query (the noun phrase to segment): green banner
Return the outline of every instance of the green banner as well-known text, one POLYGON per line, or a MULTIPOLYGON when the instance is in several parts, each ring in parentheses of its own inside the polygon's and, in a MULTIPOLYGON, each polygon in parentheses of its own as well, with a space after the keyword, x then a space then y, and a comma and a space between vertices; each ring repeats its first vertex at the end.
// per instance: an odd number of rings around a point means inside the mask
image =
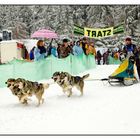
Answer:
POLYGON ((84 28, 77 25, 74 25, 74 34, 80 35, 84 35, 84 28))
POLYGON ((113 30, 113 34, 125 33, 124 32, 124 25, 122 23, 121 25, 115 26, 113 30))

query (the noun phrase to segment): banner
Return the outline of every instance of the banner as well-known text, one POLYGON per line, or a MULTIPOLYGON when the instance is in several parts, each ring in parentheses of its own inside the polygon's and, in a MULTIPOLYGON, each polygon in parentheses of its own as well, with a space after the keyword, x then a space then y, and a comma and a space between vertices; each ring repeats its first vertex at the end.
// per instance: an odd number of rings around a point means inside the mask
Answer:
MULTIPOLYGON (((119 25, 118 25, 114 27, 113 28, 113 34, 125 33, 124 32, 124 26, 125 25, 121 24, 119 25)), ((86 29, 77 25, 74 25, 74 34, 80 35, 84 36, 84 31, 86 29)), ((101 29, 94 29, 97 30, 103 30, 101 29)), ((107 29, 106 27, 105 29, 107 29)))
POLYGON ((124 25, 122 24, 119 25, 114 27, 113 32, 113 34, 117 34, 125 32, 124 31, 124 25))
POLYGON ((77 25, 74 25, 74 34, 80 35, 84 35, 84 28, 77 25))
POLYGON ((113 27, 109 27, 111 28, 98 29, 90 28, 84 28, 84 36, 92 38, 101 38, 111 36, 113 35, 113 27))

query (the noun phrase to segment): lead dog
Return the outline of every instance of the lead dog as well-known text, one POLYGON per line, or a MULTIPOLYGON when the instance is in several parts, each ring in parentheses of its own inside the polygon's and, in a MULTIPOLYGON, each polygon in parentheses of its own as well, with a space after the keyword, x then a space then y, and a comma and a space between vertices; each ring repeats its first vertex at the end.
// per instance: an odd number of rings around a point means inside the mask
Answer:
POLYGON ((42 101, 43 104, 44 101, 43 96, 42 98, 45 88, 46 90, 49 86, 49 84, 44 84, 36 82, 29 81, 21 78, 17 78, 19 79, 8 79, 6 83, 7 83, 7 85, 11 90, 14 95, 18 96, 19 99, 21 103, 26 104, 27 104, 28 97, 30 97, 34 95, 35 95, 38 100, 38 107, 42 101))
MULTIPOLYGON (((19 101, 20 101, 23 95, 24 95, 18 87, 18 86, 15 85, 16 79, 11 78, 7 80, 8 81, 4 83, 8 85, 6 86, 11 90, 12 94, 18 97, 19 101)), ((23 104, 27 104, 27 99, 23 99, 25 100, 21 103, 23 104)))
POLYGON ((72 88, 75 86, 81 93, 81 95, 83 95, 84 81, 85 79, 89 77, 89 74, 82 76, 84 77, 77 76, 73 76, 66 72, 55 72, 52 77, 52 78, 54 81, 55 82, 62 88, 64 93, 68 92, 68 96, 69 98, 72 94, 72 88))

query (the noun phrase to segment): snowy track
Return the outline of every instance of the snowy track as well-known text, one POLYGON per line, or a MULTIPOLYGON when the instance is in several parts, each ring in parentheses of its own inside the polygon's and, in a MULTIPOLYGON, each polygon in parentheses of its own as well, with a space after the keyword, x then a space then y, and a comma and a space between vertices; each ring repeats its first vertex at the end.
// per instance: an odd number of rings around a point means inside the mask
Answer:
MULTIPOLYGON (((45 99, 45 103, 39 107, 36 107, 37 100, 33 97, 28 106, 26 106, 19 104, 18 99, 10 93, 10 91, 6 88, 1 88, 0 91, 0 134, 139 134, 140 132, 140 84, 136 84, 132 86, 125 87, 121 86, 111 87, 107 82, 95 81, 85 81, 84 97, 79 97, 80 93, 75 89, 73 91, 74 93, 71 98, 67 98, 62 92, 61 88, 57 84, 52 84, 49 89, 45 91, 44 97, 45 99)), ((95 69, 85 72, 91 74, 90 78, 105 78, 109 76, 118 66, 99 66, 95 69)))

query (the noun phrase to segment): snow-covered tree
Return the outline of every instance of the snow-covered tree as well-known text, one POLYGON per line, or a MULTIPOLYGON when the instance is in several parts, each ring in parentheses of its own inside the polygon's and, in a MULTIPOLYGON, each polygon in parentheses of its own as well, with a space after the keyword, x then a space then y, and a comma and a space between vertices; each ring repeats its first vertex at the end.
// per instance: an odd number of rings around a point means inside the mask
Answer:
POLYGON ((106 27, 115 26, 120 24, 123 23, 125 28, 125 35, 128 35, 139 36, 140 32, 140 6, 138 5, 128 6, 130 5, 75 5, 33 5, 29 6, 21 5, 0 5, 0 30, 6 29, 10 29, 14 30, 14 32, 19 28, 19 32, 22 32, 22 34, 26 34, 26 38, 30 37, 31 34, 35 31, 42 28, 48 28, 55 31, 59 34, 66 34, 71 35, 73 32, 73 24, 77 24, 84 27, 90 27, 95 28, 106 27))

